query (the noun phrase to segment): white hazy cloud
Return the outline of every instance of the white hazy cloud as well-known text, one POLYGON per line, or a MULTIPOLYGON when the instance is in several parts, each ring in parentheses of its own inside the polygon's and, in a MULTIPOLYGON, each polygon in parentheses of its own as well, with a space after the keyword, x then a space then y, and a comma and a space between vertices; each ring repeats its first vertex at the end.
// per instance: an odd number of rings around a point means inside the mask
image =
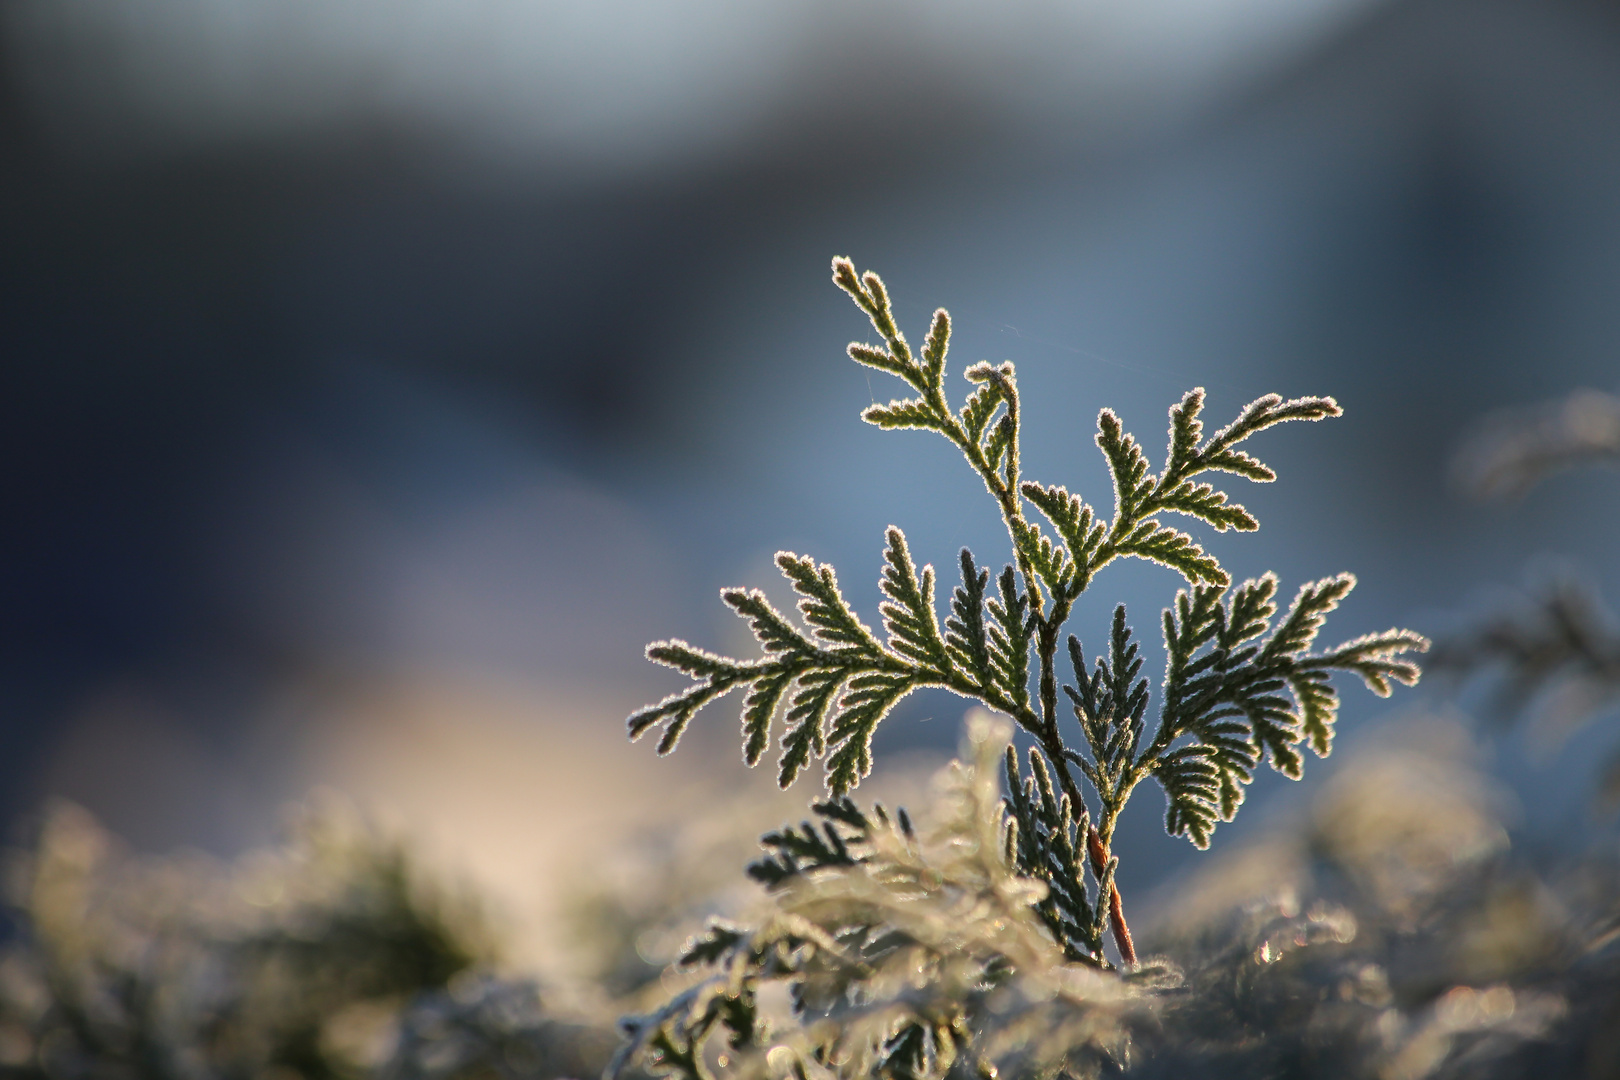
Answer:
POLYGON ((33 105, 59 133, 94 147, 281 130, 378 117, 452 134, 485 149, 599 165, 637 165, 726 147, 779 107, 811 95, 829 71, 847 79, 852 57, 878 86, 903 84, 909 71, 940 74, 1013 120, 1080 113, 1147 118, 1202 99, 1307 45, 1376 0, 1022 0, 991 4, 936 0, 858 3, 841 0, 693 0, 680 4, 627 0, 151 0, 56 0, 6 8, 12 62, 33 105))

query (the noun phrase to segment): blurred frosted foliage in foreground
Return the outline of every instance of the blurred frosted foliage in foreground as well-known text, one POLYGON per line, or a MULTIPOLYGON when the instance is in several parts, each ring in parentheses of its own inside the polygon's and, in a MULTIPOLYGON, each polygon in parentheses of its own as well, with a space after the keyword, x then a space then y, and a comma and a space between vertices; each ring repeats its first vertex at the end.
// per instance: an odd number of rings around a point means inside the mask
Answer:
POLYGON ((782 873, 783 829, 752 874, 772 887, 746 886, 742 822, 759 817, 732 804, 658 830, 576 874, 574 938, 593 957, 590 993, 555 993, 500 967, 488 918, 466 894, 430 880, 399 845, 333 808, 305 816, 286 845, 224 867, 197 858, 129 858, 81 812, 62 806, 47 818, 33 853, 18 858, 12 889, 20 931, 0 969, 0 1066, 14 1076, 434 1080, 595 1076, 618 1048, 620 1074, 788 1078, 1142 1075, 1148 1077, 1608 1077, 1620 1067, 1620 868, 1611 852, 1531 859, 1511 847, 1500 800, 1472 765, 1467 737, 1445 721, 1408 717, 1400 735, 1345 763, 1319 793, 1246 847, 1216 852, 1207 868, 1164 892, 1140 936, 1150 960, 1124 978, 1066 962, 1030 906, 1044 886, 1011 876, 1004 861, 998 726, 980 720, 963 763, 943 771, 926 795, 913 783, 897 793, 919 811, 909 836, 897 813, 851 803, 825 816, 843 843, 782 873), (611 1030, 615 1012, 637 1013, 624 1040, 611 1030))
MULTIPOLYGON (((60 804, 46 815, 35 851, 15 862, 11 888, 22 932, 0 966, 0 1063, 15 1075, 78 1077, 355 1077, 369 1074, 392 1051, 399 1010, 422 995, 440 991, 456 1002, 472 972, 496 958, 488 923, 474 899, 424 876, 406 851, 334 804, 304 813, 286 844, 223 867, 198 856, 146 859, 121 856, 113 842, 78 808, 60 804)), ((578 1059, 564 1055, 567 1071, 578 1071, 578 1059)))
POLYGON ((1310 809, 1248 851, 1232 853, 1179 889, 1143 941, 1157 956, 1124 981, 1065 963, 1039 926, 1000 857, 994 737, 979 732, 978 764, 947 776, 914 846, 886 824, 844 832, 852 862, 832 858, 779 884, 767 912, 747 926, 718 923, 688 948, 694 967, 713 964, 712 973, 659 1012, 632 1020, 629 1054, 674 1075, 935 1076, 999 1075, 1292 1076, 1411 1078, 1431 1076, 1609 1075, 1617 1059, 1612 1024, 1620 978, 1614 946, 1616 867, 1605 857, 1538 872, 1512 855, 1491 794, 1463 757, 1463 737, 1441 724, 1424 724, 1432 739, 1352 761, 1310 809), (786 1009, 769 1010, 763 983, 797 983, 786 1009))
POLYGON ((1465 736, 1447 723, 1413 720, 1411 734, 1349 761, 1322 793, 1288 825, 1185 882, 1151 934, 1156 946, 1185 961, 1188 994, 1175 1008, 1170 1038, 1151 1063, 1150 1075, 1294 1075, 1348 1077, 1582 1075, 1578 1064, 1614 1052, 1602 1027, 1604 1011, 1617 1006, 1620 971, 1603 935, 1617 913, 1612 859, 1576 863, 1542 875, 1511 853, 1494 796, 1468 762, 1465 736), (1545 1071, 1551 1058, 1565 1070, 1545 1071))
POLYGON ((1033 906, 1046 896, 1046 884, 1014 876, 1003 852, 1006 826, 1000 791, 1001 760, 1011 728, 979 711, 969 723, 968 764, 955 763, 938 778, 928 817, 919 832, 903 814, 860 810, 848 799, 817 805, 823 825, 766 837, 776 856, 749 869, 768 886, 772 902, 747 925, 717 920, 689 943, 679 965, 708 974, 655 1012, 624 1021, 630 1039, 607 1073, 614 1078, 639 1065, 651 1071, 702 1080, 712 1072, 704 1060, 714 1043, 727 1047, 714 1063, 729 1076, 896 1076, 1085 1074, 1130 1060, 1132 1026, 1148 1022, 1158 1001, 1145 989, 1177 982, 1175 973, 1152 961, 1125 978, 1105 974, 1095 965, 1069 964, 1033 906))
POLYGON ((561 1075, 594 1075, 616 1042, 607 1028, 553 1020, 544 1013, 538 988, 532 982, 466 974, 453 980, 445 991, 425 994, 399 1019, 395 1044, 379 1074, 387 1080, 430 1080, 441 1077, 549 1077, 561 1075))

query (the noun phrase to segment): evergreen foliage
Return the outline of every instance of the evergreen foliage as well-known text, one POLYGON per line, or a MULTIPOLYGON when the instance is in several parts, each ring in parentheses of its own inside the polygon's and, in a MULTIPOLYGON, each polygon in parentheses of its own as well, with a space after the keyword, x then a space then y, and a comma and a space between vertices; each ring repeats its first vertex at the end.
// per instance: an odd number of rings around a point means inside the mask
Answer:
MULTIPOLYGON (((1494 1080, 1614 1074, 1620 978, 1620 863, 1608 848, 1564 862, 1509 847, 1489 787, 1445 724, 1411 724, 1363 749, 1257 845, 1209 858, 1143 935, 1169 956, 1117 975, 1071 959, 1042 913, 1046 885, 1010 864, 999 782, 1010 726, 974 712, 964 762, 945 769, 912 818, 829 799, 815 810, 815 841, 799 825, 769 834, 754 875, 771 883, 748 907, 732 892, 686 905, 680 877, 608 881, 600 861, 558 878, 599 898, 628 889, 661 929, 669 909, 721 911, 729 918, 687 939, 685 965, 610 1000, 580 1000, 577 990, 466 966, 479 925, 392 842, 323 819, 286 846, 219 868, 195 855, 121 856, 82 813, 55 813, 30 851, 10 853, 15 935, 0 953, 0 1071, 38 1080, 315 1080, 554 1080, 599 1075, 619 1044, 605 1012, 631 1010, 630 1041, 612 1062, 612 1077, 633 1080, 664 1072, 689 1080, 1043 1077, 1311 1077, 1320 1080, 1494 1080)), ((659 835, 678 842, 736 832, 736 804, 660 823, 659 835)), ((646 960, 646 923, 612 939, 646 960)))
MULTIPOLYGON (((766 895, 744 918, 718 918, 688 939, 668 977, 690 979, 667 1002, 622 1021, 626 1042, 607 1070, 607 1080, 630 1080, 645 1073, 685 1080, 967 1080, 971 1077, 1312 1077, 1348 1080, 1606 1075, 1616 1046, 1611 1020, 1620 974, 1612 855, 1543 878, 1509 855, 1488 789, 1433 727, 1384 741, 1343 768, 1306 808, 1248 852, 1225 852, 1187 884, 1151 933, 1166 952, 1116 976, 1065 941, 1103 931, 1098 917, 1075 918, 1079 905, 1025 871, 1004 854, 1024 833, 1009 833, 997 779, 1006 764, 1010 726, 976 711, 969 719, 967 752, 943 772, 917 821, 840 798, 815 804, 815 821, 766 834, 765 856, 749 868, 766 895)), ((1060 812, 1061 799, 1038 766, 1013 789, 1016 814, 1060 812)), ((1084 827, 1071 821, 1071 846, 1084 827)))
MULTIPOLYGON (((1262 480, 1270 470, 1199 429, 1194 394, 1171 411, 1171 446, 1160 476, 1106 412, 1097 437, 1116 479, 1115 511, 1107 521, 1069 492, 1017 480, 1016 386, 1010 366, 984 367, 958 423, 988 466, 1014 555, 999 575, 962 551, 959 582, 940 623, 933 576, 891 529, 882 574, 882 642, 841 602, 831 569, 791 555, 783 563, 801 596, 802 626, 739 590, 734 604, 768 643, 754 665, 692 651, 697 687, 649 711, 671 744, 701 705, 735 688, 744 691, 745 753, 756 762, 778 739, 788 780, 822 757, 835 793, 811 807, 811 820, 769 832, 747 873, 760 887, 750 907, 709 875, 737 834, 736 803, 658 820, 658 853, 632 881, 616 878, 602 854, 555 877, 599 918, 567 929, 606 958, 580 985, 558 987, 487 967, 498 954, 477 904, 428 876, 406 847, 332 807, 303 818, 288 843, 223 867, 199 855, 128 856, 81 811, 57 806, 28 851, 5 852, 8 936, 0 944, 0 1073, 32 1080, 555 1080, 605 1073, 608 1080, 959 1080, 1298 1076, 1330 1080, 1481 1080, 1616 1075, 1620 1059, 1620 861, 1611 845, 1578 853, 1512 845, 1489 782, 1470 767, 1468 740, 1440 720, 1408 725, 1360 748, 1310 800, 1250 845, 1207 859, 1142 932, 1166 956, 1134 961, 1107 840, 1133 785, 1152 776, 1167 792, 1167 827, 1199 844, 1234 811, 1262 758, 1287 776, 1332 747, 1336 671, 1356 674, 1378 693, 1417 674, 1406 655, 1422 641, 1394 630, 1319 651, 1314 640, 1353 582, 1346 574, 1305 585, 1285 609, 1271 574, 1234 586, 1194 540, 1167 538, 1152 514, 1189 513, 1216 528, 1253 528, 1253 518, 1189 470, 1197 463, 1262 480), (1024 760, 1009 746, 1012 726, 974 709, 964 761, 951 764, 917 817, 859 804, 837 786, 833 755, 866 735, 912 680, 999 707, 1036 740, 1024 760), (1126 613, 1118 608, 1091 661, 1058 615, 1107 559, 1123 554, 1162 559, 1188 580, 1162 619, 1168 667, 1155 700, 1126 613), (719 914, 661 971, 698 912, 719 914), (1061 643, 1074 679, 1059 698, 1053 660, 1061 643), (1111 930, 1127 965, 1110 970, 1103 946, 1111 930), (615 1039, 609 1012, 631 1011, 615 1039)), ((1577 719, 1610 708, 1620 695, 1620 632, 1591 592, 1562 581, 1537 606, 1490 621, 1443 650, 1455 669, 1503 675, 1502 712, 1515 716, 1554 690, 1577 719)), ((1509 489, 1572 462, 1620 457, 1620 404, 1590 393, 1501 432, 1484 476, 1509 489)), ((920 360, 909 359, 873 277, 857 281, 886 347, 861 347, 922 395, 878 410, 878 421, 943 430, 933 391, 944 367, 949 321, 937 315, 920 360)), ((849 751, 850 787, 864 774, 859 753, 849 751)), ((1276 416, 1281 402, 1239 416, 1276 416)))
POLYGON ((193 858, 145 861, 121 857, 84 811, 64 804, 48 815, 32 856, 9 867, 15 908, 5 914, 17 930, 0 955, 0 1069, 21 1080, 129 1077, 145 1080, 239 1080, 278 1075, 314 1080, 358 1080, 374 1066, 367 1031, 421 991, 440 990, 493 958, 491 935, 479 908, 466 897, 427 879, 402 846, 334 807, 306 815, 288 843, 226 868, 193 858))
MULTIPOLYGON (((1210 481, 1218 473, 1269 483, 1276 474, 1239 444, 1275 424, 1339 416, 1332 398, 1267 395, 1249 403, 1229 425, 1205 436, 1203 389, 1190 390, 1169 412, 1168 448, 1158 472, 1112 410, 1099 412, 1095 439, 1113 478, 1113 509, 1106 514, 1065 488, 1030 481, 1021 474, 1019 393, 1013 364, 975 363, 963 372, 973 388, 959 410, 949 404, 944 386, 951 318, 936 310, 919 354, 899 329, 882 279, 836 257, 832 279, 863 310, 883 344, 850 344, 850 358, 900 378, 915 395, 866 408, 862 418, 880 427, 934 430, 959 449, 995 500, 1008 533, 1012 559, 994 579, 965 548, 944 624, 937 616, 933 567, 917 566, 899 527, 887 530, 879 612, 884 641, 845 602, 832 567, 786 551, 775 560, 797 594, 802 627, 775 609, 759 590, 726 589, 721 599, 748 622, 765 655, 752 661, 723 657, 678 640, 655 641, 646 655, 691 676, 694 685, 630 716, 632 739, 660 727, 659 753, 671 752, 698 710, 735 690, 743 690, 743 753, 750 766, 763 758, 781 717, 778 782, 786 788, 818 757, 835 807, 870 771, 872 734, 897 703, 915 689, 940 686, 1007 716, 1037 740, 1026 781, 1010 758, 1007 856, 1021 873, 1049 884, 1041 918, 1069 955, 1103 964, 1103 911, 1123 962, 1136 962, 1108 847, 1120 814, 1136 786, 1150 777, 1165 790, 1167 830, 1205 848, 1218 822, 1232 819, 1261 759, 1296 779, 1303 768, 1302 742, 1324 757, 1330 751, 1338 700, 1331 673, 1353 673, 1380 696, 1420 674, 1409 655, 1428 646, 1419 634, 1393 629, 1313 652, 1323 622, 1355 584, 1348 573, 1304 585, 1275 626, 1277 581, 1270 574, 1234 587, 1214 554, 1167 522, 1169 514, 1190 517, 1220 532, 1258 529, 1255 518, 1210 481), (1119 558, 1140 558, 1170 567, 1187 581, 1162 619, 1168 660, 1152 737, 1144 740, 1150 694, 1123 607, 1116 610, 1105 653, 1088 672, 1079 638, 1066 639, 1073 683, 1063 687, 1083 739, 1067 741, 1059 707, 1058 654, 1072 606, 1104 567, 1119 558), (1094 814, 1075 775, 1088 785, 1094 814)), ((785 868, 823 842, 838 851, 837 834, 810 830, 801 850, 783 833, 785 868)))
MULTIPOLYGON (((1553 726, 1567 730, 1611 711, 1620 699, 1620 635, 1615 614, 1594 588, 1567 573, 1543 582, 1515 608, 1495 611, 1442 641, 1434 659, 1435 669, 1460 678, 1495 677, 1490 710, 1500 722, 1522 718, 1539 699, 1553 726)), ((1457 471, 1470 493, 1484 497, 1518 496, 1553 474, 1580 466, 1613 465, 1620 460, 1620 397, 1585 389, 1560 400, 1495 416, 1458 456, 1457 471)), ((1620 750, 1610 752, 1599 777, 1600 796, 1609 804, 1620 803, 1620 750)))
POLYGON ((970 761, 952 765, 926 835, 920 835, 903 813, 864 812, 847 799, 828 800, 813 807, 820 822, 770 833, 763 841, 769 855, 749 868, 771 895, 766 916, 748 925, 717 919, 688 942, 678 964, 701 978, 660 1008, 622 1022, 628 1040, 605 1074, 614 1079, 639 1068, 685 1080, 711 1080, 714 1043, 724 1043, 717 1064, 731 1076, 789 1076, 825 1080, 885 1077, 895 1080, 998 1075, 1085 1075, 1129 1061, 1130 1031, 1158 1009, 1151 989, 1174 985, 1177 973, 1162 963, 1146 964, 1124 981, 1071 963, 1046 929, 1043 885, 1019 874, 1001 855, 1005 835, 997 765, 1009 729, 983 719, 972 727, 970 761), (769 989, 786 988, 789 1014, 772 1013, 769 989))

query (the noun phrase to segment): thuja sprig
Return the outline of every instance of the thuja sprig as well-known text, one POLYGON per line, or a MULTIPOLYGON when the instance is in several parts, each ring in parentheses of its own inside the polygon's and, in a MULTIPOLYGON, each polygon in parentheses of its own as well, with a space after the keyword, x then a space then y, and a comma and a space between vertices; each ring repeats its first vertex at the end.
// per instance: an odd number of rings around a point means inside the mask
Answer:
POLYGON ((1019 393, 1013 364, 976 363, 963 372, 973 388, 959 410, 949 406, 944 385, 951 319, 936 310, 919 354, 898 328, 881 278, 837 257, 832 277, 868 317, 883 344, 850 344, 850 358, 901 378, 916 395, 867 407, 862 418, 880 427, 934 430, 960 449, 997 504, 1010 540, 1012 560, 995 578, 964 549, 946 621, 936 615, 934 569, 916 566, 902 531, 887 529, 879 612, 887 639, 881 642, 845 602, 831 567, 785 551, 776 563, 797 594, 802 627, 778 612, 759 590, 725 589, 722 599, 748 622, 765 655, 752 661, 722 657, 675 639, 651 644, 648 657, 691 675, 695 684, 629 717, 632 739, 662 725, 659 753, 669 753, 699 709, 741 688, 744 757, 751 766, 761 759, 782 716, 778 781, 785 788, 816 758, 825 758, 826 787, 840 800, 870 772, 872 733, 900 700, 919 687, 943 687, 1005 714, 1036 738, 1027 781, 1009 757, 1007 858, 1020 872, 1048 883, 1040 915, 1070 957, 1100 962, 1105 920, 1124 963, 1136 962, 1109 846, 1122 809, 1137 785, 1150 777, 1166 791, 1166 829, 1204 848, 1219 820, 1231 820, 1261 758, 1291 778, 1301 775, 1300 742, 1326 756, 1339 700, 1328 679, 1333 671, 1354 673, 1380 696, 1420 675, 1407 654, 1427 648, 1426 639, 1403 629, 1365 636, 1324 652, 1311 651, 1323 621, 1355 584, 1347 574, 1305 585, 1274 629, 1276 581, 1271 574, 1230 589, 1230 577, 1203 545, 1162 520, 1171 513, 1194 518, 1220 531, 1258 529, 1256 518, 1205 478, 1219 472, 1268 483, 1276 474, 1238 444, 1277 423, 1339 416, 1333 398, 1266 395, 1248 404, 1233 422, 1205 438, 1202 388, 1191 391, 1169 410, 1169 441, 1163 468, 1155 472, 1141 446, 1109 408, 1098 413, 1096 440, 1113 478, 1113 511, 1105 515, 1065 488, 1025 480, 1021 475, 1019 393), (1177 570, 1188 584, 1163 617, 1168 664, 1152 739, 1144 741, 1149 692, 1123 606, 1116 610, 1108 645, 1089 674, 1078 638, 1066 639, 1075 684, 1063 687, 1082 738, 1071 744, 1060 728, 1058 651, 1074 603, 1105 565, 1130 556, 1177 570))

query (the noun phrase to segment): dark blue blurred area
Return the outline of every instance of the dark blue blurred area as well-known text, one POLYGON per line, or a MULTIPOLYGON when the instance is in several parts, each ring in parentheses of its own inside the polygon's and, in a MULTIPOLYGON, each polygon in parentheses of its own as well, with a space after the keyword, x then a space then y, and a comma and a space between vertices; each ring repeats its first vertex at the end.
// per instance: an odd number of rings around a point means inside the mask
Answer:
MULTIPOLYGON (((0 818, 14 820, 54 793, 82 800, 140 846, 239 847, 311 771, 297 746, 354 684, 419 668, 603 689, 601 713, 551 721, 618 729, 626 709, 676 686, 639 657, 646 640, 677 634, 712 648, 736 646, 715 590, 770 583, 769 555, 787 547, 835 564, 856 607, 874 618, 882 527, 900 523, 919 557, 950 568, 961 545, 999 562, 1005 537, 976 480, 937 439, 862 426, 858 409, 899 392, 841 357, 862 322, 826 277, 834 253, 883 273, 914 339, 937 304, 954 314, 953 371, 977 359, 1014 360, 1026 398, 1028 474, 1103 498, 1108 480, 1091 440, 1097 408, 1110 404, 1157 455, 1168 405, 1203 384, 1217 423, 1262 392, 1335 394, 1345 419, 1268 433, 1256 447, 1282 479, 1238 494, 1265 527, 1213 545, 1239 577, 1276 569, 1285 587, 1347 569, 1363 581, 1328 633, 1341 638, 1397 624, 1442 633, 1539 559, 1568 559, 1620 594, 1613 542, 1620 492, 1607 474, 1564 476, 1510 507, 1469 504, 1447 484, 1449 456, 1484 413, 1588 386, 1611 388, 1620 335, 1620 8, 1582 0, 1403 0, 1338 9, 1261 50, 1195 42, 1173 56, 1105 40, 1123 69, 1065 81, 1064 38, 1033 20, 992 48, 969 22, 883 28, 809 12, 790 34, 795 77, 770 81, 740 42, 699 27, 673 45, 734 66, 723 125, 711 97, 620 129, 586 111, 608 150, 576 131, 502 138, 505 112, 480 127, 379 90, 352 108, 187 127, 134 91, 164 60, 149 38, 66 5, 57 15, 8 13, 0 104, 0 441, 4 453, 0 578, 0 818)), ((1111 569, 1077 616, 1099 639, 1117 600, 1149 640, 1176 580, 1161 568, 1111 569)), ((922 696, 885 727, 883 749, 955 745, 961 703, 922 696)), ((1566 788, 1510 754, 1506 774, 1546 831, 1581 817, 1566 788)), ((1180 855, 1145 807, 1124 828, 1166 860, 1121 868, 1128 887, 1147 883, 1180 855)), ((1347 696, 1346 742, 1388 709, 1359 690, 1347 696)), ((734 753, 730 705, 706 714, 716 752, 734 753)))

